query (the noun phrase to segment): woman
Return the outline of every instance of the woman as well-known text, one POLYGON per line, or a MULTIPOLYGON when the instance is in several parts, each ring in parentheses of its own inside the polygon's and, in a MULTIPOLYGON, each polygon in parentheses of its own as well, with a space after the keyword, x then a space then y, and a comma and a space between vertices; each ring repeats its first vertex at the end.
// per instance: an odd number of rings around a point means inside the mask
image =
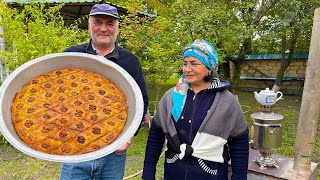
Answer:
POLYGON ((207 40, 196 40, 185 48, 183 54, 183 72, 176 86, 165 93, 161 100, 156 114, 154 115, 148 138, 145 156, 143 174, 142 178, 146 180, 155 179, 156 167, 164 144, 166 141, 164 171, 164 180, 195 179, 203 180, 210 179, 215 179, 219 180, 228 179, 228 162, 231 158, 232 174, 232 179, 240 180, 247 179, 248 159, 248 129, 243 112, 238 102, 232 93, 227 90, 230 84, 217 78, 218 55, 214 47, 207 40))

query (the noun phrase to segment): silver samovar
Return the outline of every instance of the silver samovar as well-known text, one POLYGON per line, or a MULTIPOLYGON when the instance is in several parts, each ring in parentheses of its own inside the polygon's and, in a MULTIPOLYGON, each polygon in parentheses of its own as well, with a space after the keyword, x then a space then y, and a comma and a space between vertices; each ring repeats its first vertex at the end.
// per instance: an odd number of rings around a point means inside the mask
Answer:
POLYGON ((264 89, 266 90, 262 90, 258 93, 254 92, 256 100, 260 103, 261 111, 256 113, 251 114, 252 120, 253 120, 250 132, 250 144, 252 148, 260 151, 260 154, 255 161, 259 164, 261 169, 268 167, 274 167, 278 168, 278 167, 275 161, 271 156, 274 151, 281 146, 282 142, 282 130, 281 123, 283 116, 279 114, 274 113, 272 110, 273 105, 279 100, 281 99, 283 95, 280 91, 276 92, 269 90, 269 88, 264 89), (280 96, 277 98, 278 94, 280 96))

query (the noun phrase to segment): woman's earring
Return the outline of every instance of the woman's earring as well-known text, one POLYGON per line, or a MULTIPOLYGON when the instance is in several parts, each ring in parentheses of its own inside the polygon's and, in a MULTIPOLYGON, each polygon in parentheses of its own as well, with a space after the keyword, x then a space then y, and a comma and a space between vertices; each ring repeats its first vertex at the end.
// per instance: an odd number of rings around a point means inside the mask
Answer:
POLYGON ((204 81, 209 82, 211 82, 213 78, 211 74, 211 71, 209 71, 208 75, 204 77, 204 81))

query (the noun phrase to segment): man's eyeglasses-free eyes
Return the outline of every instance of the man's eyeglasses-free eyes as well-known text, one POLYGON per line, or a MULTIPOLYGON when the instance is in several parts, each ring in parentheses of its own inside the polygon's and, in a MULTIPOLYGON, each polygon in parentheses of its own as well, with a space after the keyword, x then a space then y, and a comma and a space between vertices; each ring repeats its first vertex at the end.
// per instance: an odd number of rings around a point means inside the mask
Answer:
POLYGON ((194 63, 183 63, 182 68, 184 69, 188 67, 191 69, 197 68, 197 67, 201 65, 202 64, 194 63))

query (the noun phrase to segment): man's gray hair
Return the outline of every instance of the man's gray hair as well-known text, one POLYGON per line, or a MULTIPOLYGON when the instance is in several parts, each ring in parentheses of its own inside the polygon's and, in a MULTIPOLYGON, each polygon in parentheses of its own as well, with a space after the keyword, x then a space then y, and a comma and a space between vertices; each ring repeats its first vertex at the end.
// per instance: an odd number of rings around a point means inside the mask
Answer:
MULTIPOLYGON (((94 16, 89 16, 88 22, 91 23, 91 21, 93 17, 94 16)), ((116 19, 117 25, 119 25, 119 21, 120 20, 116 19)))

